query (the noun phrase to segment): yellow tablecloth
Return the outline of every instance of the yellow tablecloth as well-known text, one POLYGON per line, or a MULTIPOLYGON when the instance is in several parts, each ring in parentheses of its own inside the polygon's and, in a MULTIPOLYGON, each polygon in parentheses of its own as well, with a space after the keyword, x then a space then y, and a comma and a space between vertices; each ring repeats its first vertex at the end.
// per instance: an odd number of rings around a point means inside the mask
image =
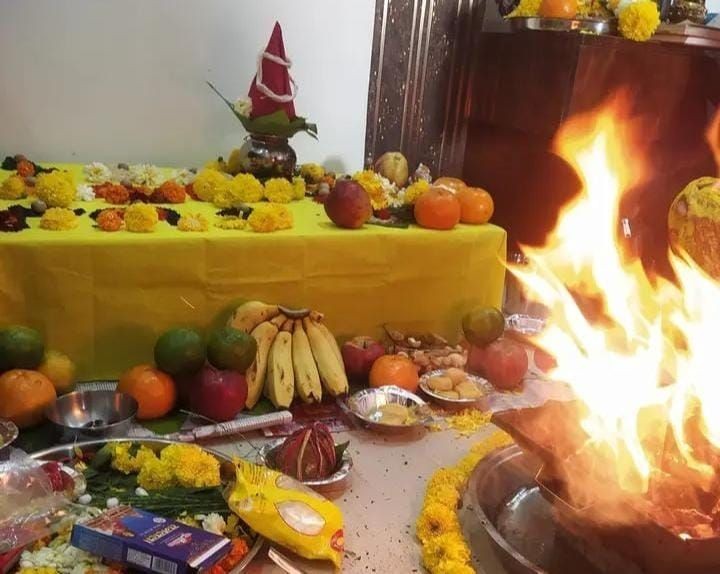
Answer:
MULTIPOLYGON (((77 229, 63 232, 38 229, 38 218, 27 219, 32 228, 18 233, 0 233, 0 324, 23 324, 37 328, 45 335, 48 346, 69 354, 77 362, 81 378, 115 377, 133 363, 152 361, 153 340, 166 328, 182 325, 206 328, 243 299, 257 299, 320 310, 326 314, 329 326, 339 337, 361 334, 380 335, 382 324, 436 331, 452 338, 458 336, 461 314, 476 304, 500 305, 503 285, 506 231, 493 225, 463 226, 447 233, 419 228, 391 229, 369 225, 360 230, 340 230, 330 223, 321 206, 307 199, 290 205, 296 224, 292 230, 267 234, 216 229, 201 233, 182 232, 162 222, 152 234, 98 231, 86 213, 77 229)), ((202 211, 212 218, 217 210, 207 203, 191 202, 172 208, 182 213, 202 211)), ((75 203, 89 212, 108 204, 97 201, 75 203)), ((25 202, 0 201, 0 210, 14 203, 25 202)), ((79 174, 78 165, 70 169, 79 174)), ((0 172, 1 181, 8 172, 0 172)))

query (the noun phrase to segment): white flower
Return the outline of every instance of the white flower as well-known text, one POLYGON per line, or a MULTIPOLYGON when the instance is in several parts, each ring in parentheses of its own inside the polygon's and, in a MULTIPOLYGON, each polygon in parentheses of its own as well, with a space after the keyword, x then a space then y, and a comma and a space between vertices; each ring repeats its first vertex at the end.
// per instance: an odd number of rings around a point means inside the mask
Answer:
POLYGON ((90 184, 101 184, 112 179, 112 170, 104 164, 99 162, 93 162, 84 166, 83 170, 86 181, 90 184))
POLYGON ((131 183, 138 186, 156 187, 164 181, 161 171, 158 167, 150 164, 136 164, 129 167, 129 175, 131 183))
POLYGON ((145 497, 149 496, 148 491, 141 487, 137 487, 135 490, 135 494, 138 496, 145 497))
POLYGON ((111 497, 106 500, 106 507, 109 509, 117 507, 119 504, 119 499, 115 497, 111 497))
POLYGON ((177 183, 184 186, 191 184, 195 180, 196 174, 188 169, 184 168, 183 169, 177 170, 173 173, 172 179, 177 183))
POLYGON ((91 201, 95 199, 95 193, 93 189, 90 185, 84 184, 78 184, 76 188, 76 200, 83 201, 91 201))
POLYGON ((249 117, 252 111, 252 100, 248 99, 239 98, 233 105, 235 111, 240 115, 245 117, 249 117))
POLYGON ((202 521, 202 528, 206 531, 221 535, 223 534, 226 528, 226 523, 222 516, 217 513, 209 513, 202 521))
POLYGON ((89 505, 92 500, 92 496, 89 494, 83 494, 78 498, 78 502, 83 505, 89 505))

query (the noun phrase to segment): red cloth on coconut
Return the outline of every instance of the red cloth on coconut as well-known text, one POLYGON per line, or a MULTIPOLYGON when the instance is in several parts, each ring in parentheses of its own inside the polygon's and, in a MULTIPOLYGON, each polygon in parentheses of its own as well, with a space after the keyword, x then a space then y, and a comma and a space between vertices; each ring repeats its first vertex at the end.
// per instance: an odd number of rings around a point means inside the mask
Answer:
MULTIPOLYGON (((262 83, 271 91, 279 95, 289 95, 293 94, 288 67, 263 57, 261 65, 262 69, 262 83)), ((257 74, 253 80, 248 94, 252 103, 251 118, 262 116, 273 113, 279 110, 284 110, 292 121, 296 116, 293 101, 283 103, 275 101, 260 91, 257 86, 257 74)), ((276 22, 265 52, 287 61, 280 24, 276 22)))

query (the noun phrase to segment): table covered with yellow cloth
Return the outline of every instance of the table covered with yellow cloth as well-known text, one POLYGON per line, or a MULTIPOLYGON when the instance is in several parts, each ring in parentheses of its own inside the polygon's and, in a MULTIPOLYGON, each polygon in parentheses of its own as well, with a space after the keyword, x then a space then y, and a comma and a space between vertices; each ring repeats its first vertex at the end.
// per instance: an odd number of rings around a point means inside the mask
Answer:
MULTIPOLYGON (((401 328, 433 331, 457 339, 462 314, 475 305, 500 305, 503 287, 506 232, 495 225, 459 226, 451 231, 435 231, 418 228, 399 229, 368 225, 359 230, 340 230, 327 219, 322 206, 307 198, 289 205, 294 217, 294 229, 269 233, 220 229, 212 226, 218 209, 210 204, 192 201, 170 207, 181 213, 202 212, 212 221, 208 232, 183 232, 161 221, 153 233, 104 232, 96 228, 88 213, 110 205, 101 200, 74 203, 72 207, 86 209, 75 230, 51 231, 38 228, 39 218, 27 218, 31 228, 15 233, 0 233, 0 325, 19 324, 35 327, 45 336, 47 347, 60 350, 76 360, 80 379, 115 378, 128 367, 141 362, 152 362, 153 344, 158 335, 172 326, 208 327, 243 300, 254 299, 322 310, 329 326, 338 337, 366 334, 380 336, 383 323, 401 328)), ((0 210, 14 204, 30 205, 27 199, 18 201, 0 200, 0 210)), ((70 168, 80 179, 80 166, 70 168)), ((0 171, 0 181, 10 174, 0 171)))

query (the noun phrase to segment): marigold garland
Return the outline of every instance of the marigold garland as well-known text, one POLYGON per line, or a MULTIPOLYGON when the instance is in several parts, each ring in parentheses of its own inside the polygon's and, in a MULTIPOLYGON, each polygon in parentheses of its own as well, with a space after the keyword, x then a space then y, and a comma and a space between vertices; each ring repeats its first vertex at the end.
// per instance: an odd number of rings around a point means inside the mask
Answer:
POLYGON ((363 188, 367 192, 374 210, 380 210, 388 207, 388 199, 382 181, 376 172, 370 170, 356 172, 351 178, 360 184, 363 188))
POLYGON ((141 203, 136 203, 127 207, 124 214, 124 220, 127 231, 144 233, 147 232, 152 232, 159 219, 157 210, 153 206, 141 203))
POLYGON ((423 508, 416 522, 416 535, 422 546, 422 559, 424 567, 432 574, 471 574, 475 571, 470 564, 471 552, 462 534, 457 513, 458 503, 465 485, 472 471, 481 459, 494 450, 512 443, 512 438, 504 431, 497 431, 487 438, 473 446, 468 454, 460 460, 456 466, 451 468, 442 468, 436 471, 428 482, 423 508))
POLYGON ((213 202, 216 194, 227 189, 229 179, 222 173, 213 169, 206 169, 200 171, 197 175, 192 185, 195 195, 202 201, 213 202))
POLYGON ((38 174, 35 188, 35 192, 38 198, 45 202, 48 207, 67 207, 74 201, 76 193, 74 181, 71 174, 67 172, 57 171, 38 174))
POLYGON ((209 223, 206 217, 198 212, 194 214, 186 214, 181 217, 177 223, 177 227, 180 231, 189 232, 203 232, 209 230, 209 223))
POLYGON ((14 200, 23 198, 26 194, 26 186, 23 178, 18 175, 13 175, 4 180, 0 189, 0 199, 14 200))
POLYGON ((618 16, 618 28, 622 36, 631 40, 638 41, 646 41, 654 34, 660 23, 660 18, 657 4, 652 0, 638 0, 624 7, 620 8, 618 16))
POLYGON ((293 185, 287 180, 283 178, 273 178, 265 181, 265 196, 271 203, 290 203, 294 198, 294 194, 293 185))
POLYGON ((55 207, 51 207, 45 211, 40 220, 40 228, 55 231, 63 231, 72 229, 76 227, 78 223, 77 217, 73 211, 65 208, 55 207))
POLYGON ((258 232, 270 232, 279 230, 290 229, 293 225, 293 219, 292 214, 285 205, 271 203, 258 205, 249 216, 247 222, 253 231, 258 232))

